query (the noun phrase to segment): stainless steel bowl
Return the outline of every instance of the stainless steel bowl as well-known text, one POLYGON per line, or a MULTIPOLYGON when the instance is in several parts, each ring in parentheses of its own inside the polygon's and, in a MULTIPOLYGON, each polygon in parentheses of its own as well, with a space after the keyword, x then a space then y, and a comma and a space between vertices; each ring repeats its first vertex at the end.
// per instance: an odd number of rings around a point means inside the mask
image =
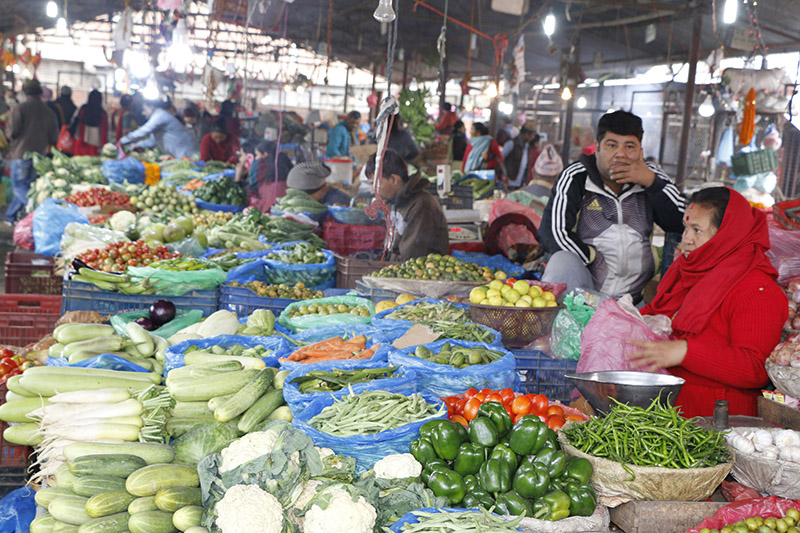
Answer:
POLYGON ((672 404, 686 380, 666 374, 630 371, 606 371, 602 372, 571 373, 564 376, 571 381, 596 411, 608 412, 612 403, 610 398, 632 406, 648 407, 654 399, 660 395, 663 401, 669 399, 672 404))

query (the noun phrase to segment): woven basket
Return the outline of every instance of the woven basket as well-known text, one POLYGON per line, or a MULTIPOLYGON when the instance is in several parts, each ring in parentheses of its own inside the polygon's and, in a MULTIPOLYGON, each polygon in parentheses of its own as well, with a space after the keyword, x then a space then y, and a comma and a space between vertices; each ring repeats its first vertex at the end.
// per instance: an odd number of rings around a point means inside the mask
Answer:
POLYGON ((500 332, 505 346, 515 348, 523 347, 535 340, 550 333, 553 323, 558 312, 563 306, 539 308, 521 308, 470 304, 470 316, 472 321, 485 325, 500 332))

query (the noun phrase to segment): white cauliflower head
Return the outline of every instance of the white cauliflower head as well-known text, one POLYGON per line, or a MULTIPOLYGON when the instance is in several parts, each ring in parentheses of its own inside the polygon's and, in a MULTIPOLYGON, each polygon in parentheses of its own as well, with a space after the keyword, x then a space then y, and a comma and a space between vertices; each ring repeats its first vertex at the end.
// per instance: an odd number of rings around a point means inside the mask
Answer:
POLYGON ((422 465, 409 453, 398 454, 390 455, 376 462, 373 468, 377 478, 382 479, 392 479, 415 478, 420 476, 422 471, 422 465))
POLYGON ((323 492, 331 491, 329 503, 326 509, 322 509, 319 505, 315 504, 305 513, 305 533, 372 533, 377 517, 376 509, 362 496, 358 496, 357 501, 353 501, 352 495, 340 486, 334 486, 329 489, 325 489, 323 492))
POLYGON ((279 433, 274 430, 268 430, 263 432, 256 432, 250 433, 233 442, 221 451, 222 463, 220 467, 220 472, 226 472, 234 469, 252 460, 272 452, 279 437, 279 433))
POLYGON ((283 509, 279 501, 272 495, 253 484, 245 485, 241 484, 230 487, 216 506, 217 517, 216 522, 222 533, 281 533, 283 526, 283 509))
POLYGON ((323 460, 327 457, 334 455, 335 455, 335 453, 332 449, 328 448, 320 447, 315 447, 320 456, 320 459, 323 460))

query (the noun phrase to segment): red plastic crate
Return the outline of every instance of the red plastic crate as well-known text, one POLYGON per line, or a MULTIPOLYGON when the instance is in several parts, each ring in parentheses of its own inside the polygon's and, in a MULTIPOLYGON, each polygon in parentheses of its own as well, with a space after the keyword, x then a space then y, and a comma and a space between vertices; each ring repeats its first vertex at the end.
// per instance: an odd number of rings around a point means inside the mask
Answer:
MULTIPOLYGON (((22 472, 18 472, 24 476, 29 452, 29 448, 25 446, 17 445, 9 443, 2 438, 2 433, 9 425, 4 422, 0 422, 0 469, 8 467, 22 467, 22 472)), ((5 399, 7 388, 5 381, 0 384, 0 404, 5 403, 5 399)), ((24 478, 21 484, 24 484, 24 478)), ((16 470, 14 473, 17 474, 16 470)))
POLYGON ((2 294, 0 298, 0 345, 23 346, 38 341, 52 331, 61 314, 61 296, 52 295, 14 294, 2 294))
POLYGON ((16 294, 37 294, 60 295, 62 290, 62 278, 54 272, 54 262, 52 258, 29 252, 11 252, 6 255, 5 270, 5 292, 16 294))
POLYGON ((326 248, 342 256, 347 256, 363 251, 377 251, 383 248, 386 231, 385 226, 375 225, 367 226, 343 224, 328 220, 323 224, 324 238, 326 248))

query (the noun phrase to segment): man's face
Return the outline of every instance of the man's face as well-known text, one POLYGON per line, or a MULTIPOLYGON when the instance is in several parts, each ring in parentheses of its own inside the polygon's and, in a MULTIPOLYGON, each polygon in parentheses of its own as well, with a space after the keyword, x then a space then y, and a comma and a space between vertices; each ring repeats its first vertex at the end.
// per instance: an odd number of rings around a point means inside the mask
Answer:
POLYGON ((520 137, 524 145, 525 144, 530 143, 533 139, 535 135, 535 132, 524 131, 520 133, 520 137))
MULTIPOLYGON (((391 174, 388 178, 380 177, 380 194, 383 201, 388 202, 394 201, 403 185, 401 177, 395 174, 391 174)), ((372 179, 372 189, 373 195, 376 194, 377 179, 372 179)))
POLYGON ((625 158, 632 160, 637 160, 642 158, 643 152, 640 141, 636 136, 630 135, 619 135, 608 131, 600 142, 596 142, 596 161, 599 172, 604 179, 611 181, 610 176, 610 171, 618 159, 625 158))
POLYGON ((212 132, 211 134, 212 138, 215 142, 219 144, 223 142, 227 139, 227 134, 219 132, 212 132))
POLYGON ((352 117, 348 117, 345 122, 345 125, 349 132, 354 130, 360 125, 361 119, 359 118, 352 117))
POLYGON ((197 119, 195 116, 183 116, 185 123, 189 125, 193 125, 196 123, 197 119))

